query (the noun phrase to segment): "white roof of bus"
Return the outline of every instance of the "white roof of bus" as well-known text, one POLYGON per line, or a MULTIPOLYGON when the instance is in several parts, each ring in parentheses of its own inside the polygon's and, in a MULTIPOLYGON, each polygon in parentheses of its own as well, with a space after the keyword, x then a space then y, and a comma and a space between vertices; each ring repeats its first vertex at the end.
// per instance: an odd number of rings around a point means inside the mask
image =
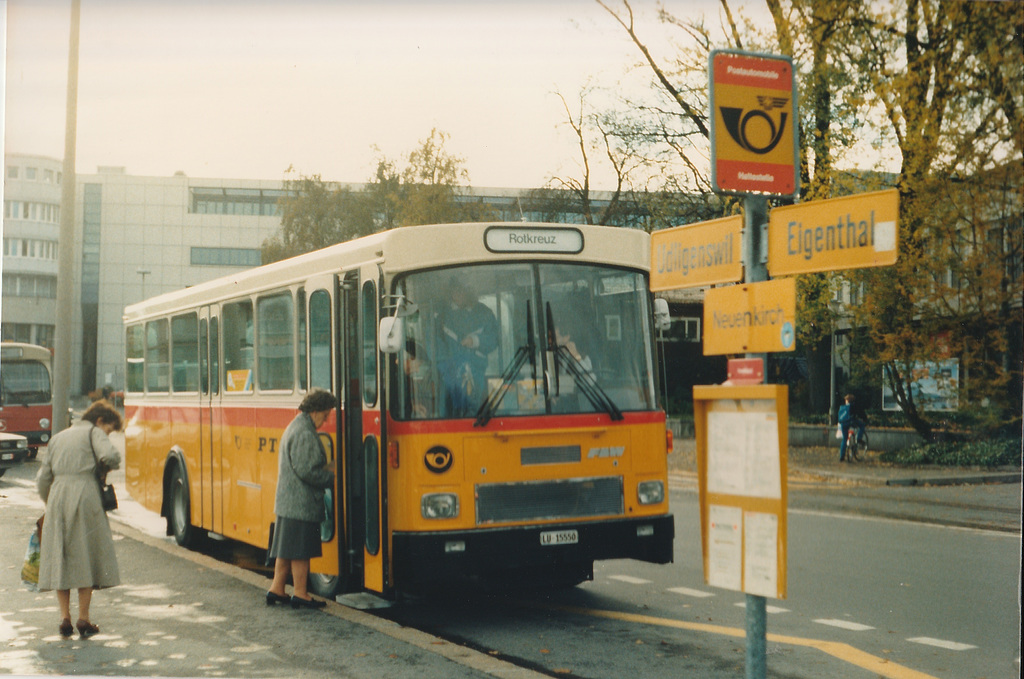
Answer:
POLYGON ((556 253, 500 253, 501 260, 528 259, 574 259, 650 270, 650 235, 639 229, 585 225, 514 222, 487 222, 401 227, 330 246, 320 250, 222 277, 180 290, 163 294, 126 307, 124 314, 126 320, 141 318, 154 314, 164 314, 202 304, 204 300, 215 301, 239 297, 300 282, 317 273, 343 272, 365 264, 378 262, 386 274, 496 259, 484 246, 483 235, 487 228, 495 226, 549 229, 574 229, 584 233, 584 249, 578 256, 556 253))

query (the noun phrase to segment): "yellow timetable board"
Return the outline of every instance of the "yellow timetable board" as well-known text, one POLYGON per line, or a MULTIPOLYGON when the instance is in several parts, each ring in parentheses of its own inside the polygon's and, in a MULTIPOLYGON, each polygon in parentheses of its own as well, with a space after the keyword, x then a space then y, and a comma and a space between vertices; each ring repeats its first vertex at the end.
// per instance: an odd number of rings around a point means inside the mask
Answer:
POLYGON ((693 391, 697 453, 702 546, 705 580, 711 586, 760 596, 784 599, 787 593, 788 413, 788 391, 786 385, 752 385, 748 386, 695 386, 693 391))

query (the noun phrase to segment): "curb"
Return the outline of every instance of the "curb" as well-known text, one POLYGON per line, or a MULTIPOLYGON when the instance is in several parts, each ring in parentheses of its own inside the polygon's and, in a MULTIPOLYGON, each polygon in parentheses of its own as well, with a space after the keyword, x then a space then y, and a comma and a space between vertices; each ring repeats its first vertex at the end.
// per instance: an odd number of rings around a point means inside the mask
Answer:
POLYGON ((892 478, 886 480, 884 485, 895 486, 940 485, 964 485, 1010 483, 1018 483, 1022 481, 1022 474, 1002 473, 994 473, 992 474, 934 477, 915 477, 902 479, 892 478))

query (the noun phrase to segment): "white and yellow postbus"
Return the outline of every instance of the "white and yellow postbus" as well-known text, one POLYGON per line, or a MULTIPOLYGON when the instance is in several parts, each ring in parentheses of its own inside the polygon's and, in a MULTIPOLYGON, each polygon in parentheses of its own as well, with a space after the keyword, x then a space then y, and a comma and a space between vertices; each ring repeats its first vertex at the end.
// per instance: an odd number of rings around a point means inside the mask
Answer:
POLYGON ((323 532, 324 556, 312 562, 311 589, 324 596, 366 590, 386 595, 468 578, 573 584, 592 578, 594 560, 624 557, 662 564, 672 561, 674 526, 667 495, 667 454, 671 444, 657 396, 649 270, 650 236, 633 229, 524 223, 422 225, 390 230, 146 300, 126 308, 126 483, 131 497, 167 518, 168 530, 183 545, 208 532, 267 549, 272 534, 279 440, 304 393, 314 387, 330 389, 342 403, 321 436, 339 472, 323 532))

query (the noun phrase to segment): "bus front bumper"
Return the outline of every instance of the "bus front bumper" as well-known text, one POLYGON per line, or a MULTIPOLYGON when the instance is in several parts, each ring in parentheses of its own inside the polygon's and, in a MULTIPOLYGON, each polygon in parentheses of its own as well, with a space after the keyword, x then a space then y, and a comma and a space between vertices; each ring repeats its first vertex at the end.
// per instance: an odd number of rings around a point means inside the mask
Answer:
POLYGON ((672 514, 653 517, 603 521, 550 524, 541 526, 486 528, 468 531, 418 533, 394 532, 392 545, 395 581, 409 583, 451 582, 474 576, 489 577, 516 570, 557 569, 564 567, 588 566, 595 560, 626 558, 661 564, 673 562, 674 520, 672 514), (560 543, 566 536, 577 541, 560 543))

